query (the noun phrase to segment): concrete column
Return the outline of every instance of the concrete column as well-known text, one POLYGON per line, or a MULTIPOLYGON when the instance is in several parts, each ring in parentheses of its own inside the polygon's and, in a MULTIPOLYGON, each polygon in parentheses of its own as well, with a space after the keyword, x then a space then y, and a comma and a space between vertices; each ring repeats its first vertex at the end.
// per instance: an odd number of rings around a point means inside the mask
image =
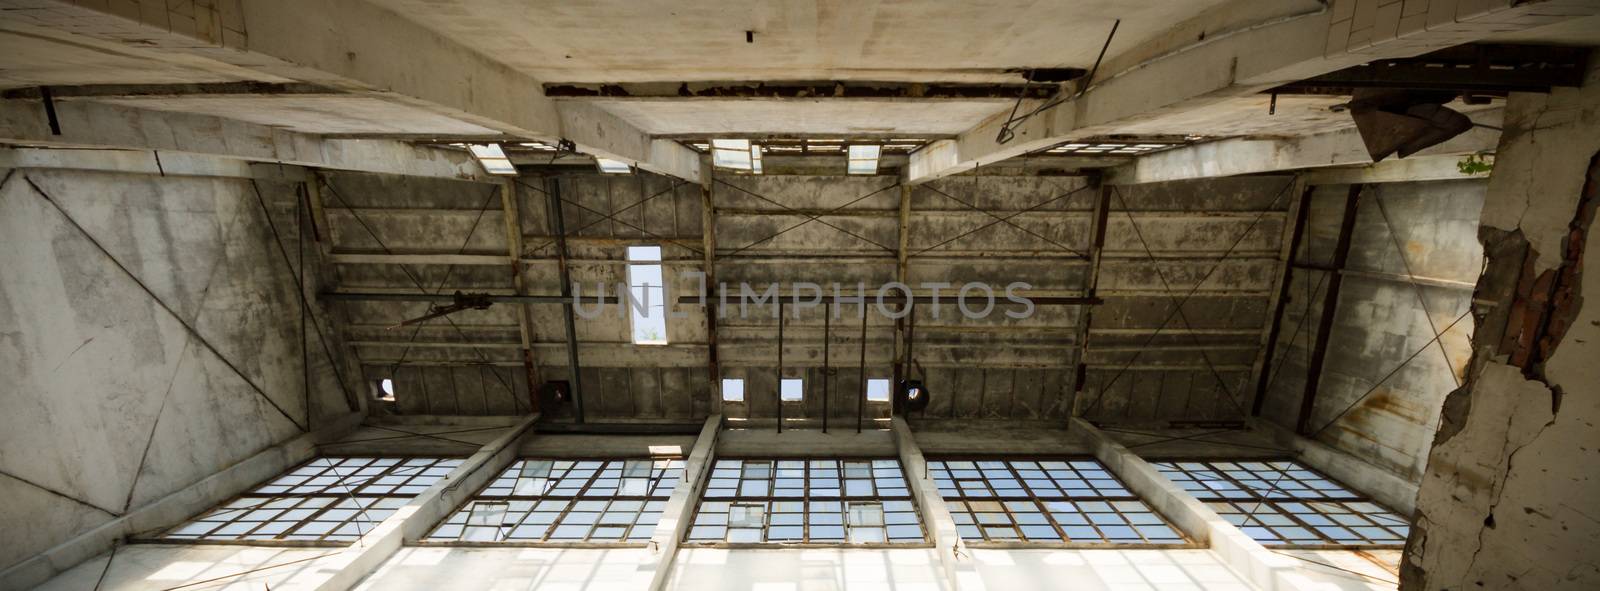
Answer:
POLYGON ((980 590, 984 588, 975 563, 962 544, 954 521, 936 485, 928 473, 926 461, 914 439, 913 433, 903 417, 892 417, 891 427, 897 452, 926 528, 933 540, 941 567, 945 574, 949 591, 958 591, 964 588, 980 590))
POLYGON ((682 478, 668 501, 649 543, 649 552, 637 565, 633 579, 646 590, 657 591, 665 588, 680 542, 685 536, 691 524, 690 518, 693 512, 693 505, 701 496, 715 455, 716 443, 721 430, 722 415, 713 415, 707 418, 691 452, 686 460, 682 478))
POLYGON ((314 591, 345 591, 352 588, 398 552, 404 544, 420 540, 436 524, 444 519, 462 503, 514 461, 521 442, 534 431, 533 427, 539 418, 539 414, 530 414, 504 434, 482 447, 443 479, 434 484, 364 536, 359 542, 325 566, 338 571, 316 587, 314 591))

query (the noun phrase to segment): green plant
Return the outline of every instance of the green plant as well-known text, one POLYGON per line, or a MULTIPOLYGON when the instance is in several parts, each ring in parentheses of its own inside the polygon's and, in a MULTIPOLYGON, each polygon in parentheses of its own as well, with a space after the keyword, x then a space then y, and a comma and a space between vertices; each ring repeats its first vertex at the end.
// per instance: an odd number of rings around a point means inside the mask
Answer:
POLYGON ((1457 163, 1458 170, 1465 175, 1474 175, 1487 173, 1493 170, 1494 164, 1494 154, 1483 152, 1479 152, 1466 156, 1457 163))

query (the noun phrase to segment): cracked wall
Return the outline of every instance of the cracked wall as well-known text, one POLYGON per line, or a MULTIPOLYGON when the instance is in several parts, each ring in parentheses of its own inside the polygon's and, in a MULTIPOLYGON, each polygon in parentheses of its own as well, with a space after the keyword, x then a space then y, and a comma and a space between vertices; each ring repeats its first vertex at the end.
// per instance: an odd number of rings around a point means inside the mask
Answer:
POLYGON ((1600 587, 1600 562, 1592 545, 1600 536, 1600 480, 1592 475, 1600 441, 1600 305, 1584 305, 1584 294, 1600 293, 1600 255, 1588 240, 1600 187, 1600 70, 1592 67, 1582 89, 1558 89, 1547 95, 1515 94, 1508 100, 1504 130, 1479 232, 1490 263, 1475 295, 1479 325, 1466 384, 1448 397, 1418 496, 1418 517, 1403 565, 1402 589, 1591 589, 1600 587))
MULTIPOLYGON (((0 188, 0 474, 0 570, 194 483, 252 455, 352 410, 314 331, 305 332, 308 357, 302 357, 301 309, 293 278, 300 264, 294 184, 260 181, 260 201, 248 180, 55 170, 0 170, 6 182, 0 188), (275 227, 284 250, 273 244, 275 227)), ((305 240, 306 282, 316 289, 315 243, 305 240)), ((311 308, 330 339, 337 338, 321 309, 311 308)))

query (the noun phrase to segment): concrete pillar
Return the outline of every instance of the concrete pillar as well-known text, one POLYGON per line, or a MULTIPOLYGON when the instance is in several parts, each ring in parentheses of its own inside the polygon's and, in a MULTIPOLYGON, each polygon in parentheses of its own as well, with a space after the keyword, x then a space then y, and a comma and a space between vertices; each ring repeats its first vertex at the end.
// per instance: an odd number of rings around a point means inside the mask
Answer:
POLYGON ((644 590, 657 591, 665 588, 680 542, 685 536, 690 526, 694 507, 704 489, 715 456, 716 444, 722 425, 722 415, 713 415, 707 418, 691 452, 685 462, 683 475, 668 501, 649 543, 648 553, 637 565, 634 578, 644 590))
POLYGON ((961 542, 955 523, 936 485, 927 470, 927 463, 905 419, 897 416, 892 419, 891 426, 898 455, 927 530, 931 537, 950 591, 985 589, 971 556, 961 542))

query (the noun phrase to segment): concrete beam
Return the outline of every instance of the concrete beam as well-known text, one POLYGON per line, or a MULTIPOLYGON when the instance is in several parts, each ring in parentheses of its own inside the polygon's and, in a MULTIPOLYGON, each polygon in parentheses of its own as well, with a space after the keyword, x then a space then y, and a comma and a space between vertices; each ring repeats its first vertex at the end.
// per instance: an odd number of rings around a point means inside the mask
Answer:
POLYGON ((681 540, 685 537, 692 522, 693 504, 701 497, 715 456, 717 439, 721 431, 722 415, 712 415, 707 418, 685 463, 683 477, 669 498, 650 540, 647 553, 637 565, 633 579, 649 591, 658 591, 665 588, 681 540))
POLYGON ((932 535, 935 548, 950 591, 958 591, 964 587, 972 589, 984 589, 975 561, 962 543, 953 518, 935 483, 927 471, 927 463, 908 424, 903 417, 892 417, 891 426, 896 450, 927 528, 932 535))
POLYGON ((196 58, 257 73, 265 80, 289 80, 406 105, 511 135, 551 142, 563 137, 573 138, 584 152, 632 163, 646 169, 696 181, 699 169, 679 166, 689 148, 654 145, 647 133, 609 115, 603 117, 587 111, 559 112, 538 81, 398 14, 363 1, 284 0, 277 2, 226 2, 201 8, 192 2, 176 2, 143 11, 135 2, 129 11, 119 5, 71 2, 20 2, 5 0, 0 5, 17 22, 166 54, 173 61, 193 62, 196 58))
POLYGON ((1203 544, 1236 574, 1263 591, 1271 591, 1319 588, 1337 589, 1349 586, 1354 577, 1329 570, 1314 569, 1286 555, 1267 549, 1165 477, 1153 466, 1082 418, 1072 418, 1068 428, 1133 492, 1167 518, 1194 541, 1203 544))
MULTIPOLYGON (((1374 166, 1356 129, 1351 127, 1342 130, 1292 139, 1230 139, 1199 144, 1138 157, 1134 162, 1108 170, 1108 182, 1114 184, 1132 184, 1275 172, 1300 169, 1342 166, 1374 166)), ((1476 127, 1463 134, 1422 151, 1408 159, 1386 160, 1384 169, 1423 173, 1426 166, 1437 167, 1439 158, 1452 161, 1464 155, 1495 150, 1501 132, 1485 127, 1476 127), (1401 165, 1397 163, 1420 158, 1431 159, 1427 165, 1401 165)), ((1475 122, 1498 127, 1501 120, 1501 111, 1495 110, 1471 114, 1475 122)))
POLYGON ((187 487, 127 513, 0 572, 0 589, 28 589, 39 585, 85 561, 112 550, 118 543, 130 537, 171 527, 227 500, 257 484, 280 474, 314 456, 318 444, 337 440, 354 431, 363 418, 357 414, 352 414, 316 430, 271 447, 187 487))
POLYGON ((1070 140, 1117 132, 1120 126, 1136 122, 1143 123, 1193 111, 1225 99, 1257 93, 1266 89, 1380 59, 1412 57, 1442 48, 1473 42, 1494 34, 1529 29, 1600 13, 1600 0, 1553 0, 1522 2, 1510 0, 1438 0, 1429 5, 1429 13, 1404 17, 1400 9, 1380 11, 1376 21, 1357 26, 1351 12, 1356 0, 1341 0, 1314 12, 1251 24, 1243 23, 1180 48, 1161 51, 1133 48, 1128 55, 1155 55, 1138 63, 1118 64, 1115 58, 1107 63, 1117 69, 1097 76, 1082 95, 1013 127, 1014 139, 1002 145, 995 140, 1009 113, 1000 113, 951 140, 942 140, 912 156, 906 180, 916 184, 1046 148, 1070 140))
POLYGON ((397 553, 404 544, 415 542, 423 538, 433 526, 446 518, 460 505, 513 461, 523 440, 532 433, 540 414, 530 414, 498 438, 482 447, 449 474, 418 495, 371 531, 364 535, 359 542, 323 566, 338 571, 315 587, 313 591, 345 591, 352 588, 397 553))
MULTIPOLYGON (((84 151, 71 152, 73 161, 82 158, 82 163, 70 167, 125 167, 151 173, 165 173, 168 161, 179 154, 179 172, 231 175, 239 173, 235 166, 216 162, 216 158, 365 172, 486 181, 489 177, 466 153, 421 147, 393 140, 335 140, 212 116, 146 110, 86 101, 58 101, 55 107, 62 135, 51 134, 43 105, 35 100, 0 100, 0 142, 55 148, 115 148, 129 151, 88 157, 84 151)), ((33 160, 43 160, 42 152, 29 152, 33 160)), ((69 159, 59 158, 58 165, 69 159)))

